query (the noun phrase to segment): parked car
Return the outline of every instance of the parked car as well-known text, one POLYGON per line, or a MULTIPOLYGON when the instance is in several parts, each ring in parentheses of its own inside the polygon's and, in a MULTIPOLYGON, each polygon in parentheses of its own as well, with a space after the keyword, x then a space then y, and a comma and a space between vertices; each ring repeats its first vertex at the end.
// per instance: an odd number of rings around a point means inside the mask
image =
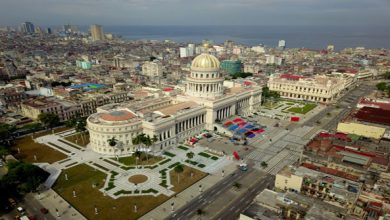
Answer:
POLYGON ((48 209, 44 208, 41 208, 40 211, 42 214, 47 214, 49 212, 48 209))
POLYGON ((25 209, 22 207, 18 207, 17 210, 21 215, 24 215, 25 213, 25 209))

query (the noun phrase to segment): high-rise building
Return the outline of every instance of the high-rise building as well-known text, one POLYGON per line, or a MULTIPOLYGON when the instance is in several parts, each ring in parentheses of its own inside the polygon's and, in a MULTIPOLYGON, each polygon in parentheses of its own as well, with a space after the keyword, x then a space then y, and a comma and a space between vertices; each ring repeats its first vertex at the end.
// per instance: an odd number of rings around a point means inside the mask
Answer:
POLYGON ((195 52, 195 44, 188 44, 188 48, 187 46, 188 50, 188 55, 190 56, 194 56, 195 52))
POLYGON ((93 24, 95 25, 91 25, 90 30, 91 31, 92 41, 99 41, 104 40, 104 34, 103 29, 101 25, 93 24))
POLYGON ((286 47, 286 43, 285 40, 279 40, 278 45, 279 48, 284 49, 286 47))
POLYGON ((46 29, 46 33, 48 34, 52 34, 52 29, 50 27, 46 29))
POLYGON ((35 32, 35 28, 33 23, 29 22, 25 22, 23 23, 22 23, 20 28, 21 30, 21 32, 26 33, 33 33, 35 32))
POLYGON ((188 47, 180 47, 180 57, 183 58, 184 58, 189 56, 189 52, 188 47))

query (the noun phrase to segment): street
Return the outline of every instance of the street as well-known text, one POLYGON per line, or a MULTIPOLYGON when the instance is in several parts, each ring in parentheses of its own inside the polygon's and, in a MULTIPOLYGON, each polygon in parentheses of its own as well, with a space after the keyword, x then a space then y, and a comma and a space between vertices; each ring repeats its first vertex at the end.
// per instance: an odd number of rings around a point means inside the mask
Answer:
POLYGON ((254 171, 252 164, 248 164, 248 171, 244 172, 238 170, 232 174, 228 176, 226 176, 223 180, 219 182, 209 189, 198 196, 192 200, 187 204, 171 214, 167 219, 188 219, 188 215, 189 216, 193 215, 198 209, 200 209, 207 204, 213 202, 217 197, 228 189, 231 188, 233 183, 241 179, 245 176, 249 174, 254 171))

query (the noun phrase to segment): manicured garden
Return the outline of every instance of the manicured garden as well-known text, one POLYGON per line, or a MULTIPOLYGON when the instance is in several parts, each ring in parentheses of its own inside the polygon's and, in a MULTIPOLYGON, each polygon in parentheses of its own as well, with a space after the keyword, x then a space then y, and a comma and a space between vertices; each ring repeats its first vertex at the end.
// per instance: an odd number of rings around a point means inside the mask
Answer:
MULTIPOLYGON (((123 157, 119 157, 119 158, 118 162, 123 164, 127 166, 146 165, 151 165, 159 162, 163 160, 164 158, 162 157, 150 155, 149 154, 147 155, 144 153, 143 153, 138 156, 139 159, 136 158, 138 157, 134 154, 130 156, 123 157)), ((116 160, 116 158, 112 158, 112 160, 116 160)))
POLYGON ((287 111, 300 114, 305 114, 315 108, 317 105, 313 103, 310 103, 306 104, 302 107, 292 107, 288 109, 287 110, 287 111))
MULTIPOLYGON (((110 219, 114 218, 119 220, 126 219, 137 219, 148 212, 167 200, 169 198, 163 195, 153 196, 121 197, 117 199, 113 199, 109 196, 105 196, 98 189, 103 187, 106 176, 107 175, 88 166, 89 165, 82 164, 63 171, 59 177, 53 188, 58 193, 74 207, 84 215, 88 219, 110 219), (98 209, 98 213, 96 216, 94 209, 95 205, 98 209), (73 188, 76 192, 76 197, 73 197, 73 188), (137 212, 134 212, 134 205, 137 205, 137 212), (65 172, 68 176, 68 180, 65 180, 65 172), (97 184, 95 188, 92 187, 93 184, 97 184)), ((150 189, 151 193, 154 189, 150 189)))

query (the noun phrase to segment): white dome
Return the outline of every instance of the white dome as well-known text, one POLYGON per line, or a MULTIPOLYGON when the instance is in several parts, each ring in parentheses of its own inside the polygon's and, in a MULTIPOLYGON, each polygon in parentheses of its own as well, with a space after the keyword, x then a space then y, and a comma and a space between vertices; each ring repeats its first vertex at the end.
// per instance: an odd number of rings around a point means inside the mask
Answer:
POLYGON ((220 63, 218 59, 214 56, 210 54, 203 53, 194 58, 191 65, 191 69, 207 69, 205 70, 214 69, 219 69, 220 65, 220 63))

